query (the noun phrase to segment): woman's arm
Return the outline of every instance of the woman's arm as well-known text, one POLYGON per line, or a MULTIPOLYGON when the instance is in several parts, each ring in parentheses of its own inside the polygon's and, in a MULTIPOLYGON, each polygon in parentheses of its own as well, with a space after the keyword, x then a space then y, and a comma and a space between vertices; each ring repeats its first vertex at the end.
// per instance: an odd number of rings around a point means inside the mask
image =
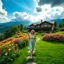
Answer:
POLYGON ((35 35, 35 43, 36 41, 36 33, 35 35))

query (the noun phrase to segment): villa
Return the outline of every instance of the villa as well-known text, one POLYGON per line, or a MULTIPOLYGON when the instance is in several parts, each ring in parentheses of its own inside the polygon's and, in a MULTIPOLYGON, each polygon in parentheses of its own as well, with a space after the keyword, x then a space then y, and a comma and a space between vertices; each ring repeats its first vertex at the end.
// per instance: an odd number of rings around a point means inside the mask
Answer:
POLYGON ((55 30, 56 26, 56 22, 55 21, 53 22, 43 21, 43 23, 41 19, 41 23, 37 24, 33 24, 29 25, 28 30, 29 31, 33 30, 32 29, 36 31, 36 32, 40 31, 45 32, 53 32, 55 30))

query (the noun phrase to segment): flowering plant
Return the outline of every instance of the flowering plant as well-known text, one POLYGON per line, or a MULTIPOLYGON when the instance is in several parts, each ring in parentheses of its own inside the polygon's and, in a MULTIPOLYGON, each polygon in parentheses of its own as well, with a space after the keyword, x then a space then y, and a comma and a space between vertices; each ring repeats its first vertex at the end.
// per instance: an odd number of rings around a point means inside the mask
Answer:
POLYGON ((20 55, 20 51, 18 50, 18 46, 16 50, 15 51, 14 44, 10 44, 10 45, 5 46, 0 49, 0 64, 4 64, 5 63, 6 64, 13 61, 14 59, 20 55))
POLYGON ((59 34, 46 34, 43 36, 43 40, 50 41, 60 41, 64 42, 64 36, 59 34))
POLYGON ((0 64, 6 64, 10 62, 10 64, 11 64, 11 62, 15 60, 20 54, 19 45, 20 44, 23 48, 24 47, 27 45, 28 41, 28 35, 26 34, 24 35, 21 36, 23 37, 19 37, 17 38, 4 40, 0 45, 0 64), (18 40, 20 39, 21 40, 20 43, 18 44, 19 43, 14 43, 18 40), (21 43, 21 41, 22 41, 22 42, 21 43))

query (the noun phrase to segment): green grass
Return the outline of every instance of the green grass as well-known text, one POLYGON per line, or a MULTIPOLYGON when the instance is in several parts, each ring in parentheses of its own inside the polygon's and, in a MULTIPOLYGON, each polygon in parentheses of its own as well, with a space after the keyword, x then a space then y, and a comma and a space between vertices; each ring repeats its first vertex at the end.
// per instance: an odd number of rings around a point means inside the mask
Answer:
POLYGON ((41 34, 38 34, 37 37, 41 39, 36 43, 36 49, 35 53, 36 57, 34 60, 28 60, 25 58, 29 55, 28 52, 28 48, 26 47, 22 49, 21 50, 20 57, 19 57, 12 63, 15 64, 26 64, 26 62, 30 61, 34 61, 38 64, 64 64, 64 44, 60 42, 51 42, 43 41, 42 38, 41 34))
POLYGON ((64 31, 58 31, 60 32, 56 32, 55 34, 64 34, 64 31))
POLYGON ((38 37, 40 37, 40 41, 38 41, 36 48, 36 57, 35 62, 36 60, 37 64, 64 64, 64 59, 63 61, 64 57, 64 44, 63 44, 59 42, 60 43, 56 42, 50 42, 42 41, 42 38, 39 34, 38 37))

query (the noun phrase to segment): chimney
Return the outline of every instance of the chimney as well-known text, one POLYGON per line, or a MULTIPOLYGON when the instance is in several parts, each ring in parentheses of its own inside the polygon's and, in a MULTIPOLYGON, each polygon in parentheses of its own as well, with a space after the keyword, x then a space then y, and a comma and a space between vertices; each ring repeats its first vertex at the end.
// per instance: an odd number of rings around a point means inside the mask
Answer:
POLYGON ((42 24, 42 19, 41 22, 42 24))

